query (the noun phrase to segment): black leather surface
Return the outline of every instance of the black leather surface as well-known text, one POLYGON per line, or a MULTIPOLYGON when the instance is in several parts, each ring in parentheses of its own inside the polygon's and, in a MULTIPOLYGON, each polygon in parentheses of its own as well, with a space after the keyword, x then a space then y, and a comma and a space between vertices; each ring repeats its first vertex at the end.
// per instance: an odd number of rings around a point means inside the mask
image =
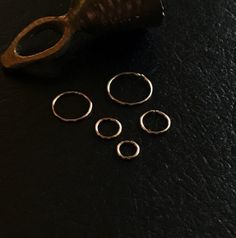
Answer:
MULTIPOLYGON (((112 238, 236 238, 236 194, 235 97, 235 20, 236 8, 234 0, 169 0, 166 4, 167 9, 165 21, 161 28, 128 33, 99 36, 96 40, 92 39, 77 51, 72 50, 67 56, 50 64, 50 67, 35 66, 34 72, 27 73, 0 71, 0 238, 22 237, 27 238, 112 238), (144 73, 151 78, 155 89, 152 100, 141 106, 130 109, 114 104, 109 100, 104 89, 109 78, 117 73, 130 70, 144 73), (95 106, 92 116, 78 124, 64 124, 53 117, 50 106, 51 100, 59 93, 69 89, 83 91, 93 99, 95 106), (150 137, 140 130, 137 118, 148 109, 159 108, 171 116, 173 125, 169 133, 160 137, 150 137), (108 142, 97 138, 92 127, 98 118, 109 115, 115 116, 123 122, 124 132, 120 139, 108 142), (142 153, 139 159, 128 163, 117 159, 114 148, 119 141, 126 138, 134 139, 140 144, 142 153)), ((19 31, 34 19, 43 16, 63 14, 68 7, 69 0, 50 0, 1 0, 0 5, 0 47, 2 52, 19 31)))

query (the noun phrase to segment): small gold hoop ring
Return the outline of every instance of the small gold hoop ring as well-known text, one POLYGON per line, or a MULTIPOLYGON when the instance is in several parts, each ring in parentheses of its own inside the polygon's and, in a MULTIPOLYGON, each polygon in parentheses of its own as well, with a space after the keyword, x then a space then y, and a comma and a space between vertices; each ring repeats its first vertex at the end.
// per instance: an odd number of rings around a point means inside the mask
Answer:
POLYGON ((127 140, 125 141, 120 142, 117 146, 117 153, 119 157, 125 160, 130 160, 135 158, 138 157, 139 153, 140 155, 140 146, 134 141, 127 140), (136 149, 136 152, 132 155, 127 156, 122 154, 121 149, 121 147, 125 144, 129 144, 133 145, 136 149))
POLYGON ((143 114, 140 118, 140 124, 143 130, 150 134, 158 135, 162 134, 166 132, 170 129, 171 125, 171 120, 169 116, 163 112, 158 110, 151 110, 143 114), (144 118, 149 114, 151 113, 156 113, 162 116, 166 119, 167 123, 167 125, 165 129, 159 131, 155 131, 147 128, 144 123, 144 118))
POLYGON ((124 105, 133 106, 142 104, 150 99, 153 93, 153 86, 150 80, 144 75, 139 73, 131 72, 125 72, 116 75, 108 82, 107 89, 108 94, 111 99, 116 102, 122 105, 124 105), (128 102, 120 100, 114 97, 111 92, 111 86, 113 82, 121 76, 123 76, 124 75, 132 75, 143 78, 144 81, 146 81, 150 89, 150 91, 147 97, 143 100, 136 102, 128 102))
POLYGON ((63 93, 62 93, 57 96, 53 101, 52 104, 52 110, 54 115, 61 120, 65 122, 77 122, 89 116, 89 115, 92 111, 93 107, 93 104, 89 97, 84 94, 80 92, 74 91, 68 91, 63 93), (89 106, 88 110, 83 116, 75 118, 65 118, 61 116, 57 113, 55 108, 56 104, 60 98, 61 99, 64 95, 65 96, 67 95, 76 95, 81 96, 87 100, 89 104, 89 106))
POLYGON ((105 118, 101 119, 98 121, 97 122, 95 125, 95 130, 97 135, 103 139, 112 139, 118 137, 122 132, 122 125, 117 119, 111 118, 105 118), (116 134, 109 136, 104 135, 100 133, 99 129, 99 125, 103 122, 105 122, 106 121, 110 121, 116 123, 118 126, 118 130, 116 134))

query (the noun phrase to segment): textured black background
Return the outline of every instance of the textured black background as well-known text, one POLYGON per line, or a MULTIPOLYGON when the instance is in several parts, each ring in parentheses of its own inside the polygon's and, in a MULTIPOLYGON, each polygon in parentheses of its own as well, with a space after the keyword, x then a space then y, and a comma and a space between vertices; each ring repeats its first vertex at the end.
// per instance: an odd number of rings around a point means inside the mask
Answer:
MULTIPOLYGON (((109 36, 100 37, 96 40, 91 40, 83 49, 54 62, 50 67, 29 74, 9 73, 0 70, 0 238, 22 237, 27 238, 72 238, 77 237, 100 238, 209 238, 236 237, 236 148, 234 144, 235 130, 235 62, 235 18, 236 8, 234 0, 170 0, 166 3, 167 15, 161 28, 109 36), (144 105, 133 109, 124 108, 109 101, 106 95, 105 88, 107 81, 113 74, 129 70, 143 72, 151 78, 156 90, 151 101, 144 105), (95 108, 91 117, 83 122, 72 125, 64 124, 53 117, 50 108, 50 102, 56 94, 69 89, 76 89, 87 93, 95 103, 95 108), (174 123, 169 133, 161 137, 149 137, 138 128, 138 116, 147 109, 157 108, 169 113, 174 123), (95 136, 93 126, 97 119, 106 115, 114 115, 123 122, 125 130, 120 139, 106 143, 95 136), (138 160, 127 163, 117 159, 114 149, 118 141, 127 138, 134 139, 141 144, 142 154, 138 160)), ((19 31, 34 19, 43 16, 63 14, 68 7, 69 0, 0 0, 0 47, 2 52, 19 31)))

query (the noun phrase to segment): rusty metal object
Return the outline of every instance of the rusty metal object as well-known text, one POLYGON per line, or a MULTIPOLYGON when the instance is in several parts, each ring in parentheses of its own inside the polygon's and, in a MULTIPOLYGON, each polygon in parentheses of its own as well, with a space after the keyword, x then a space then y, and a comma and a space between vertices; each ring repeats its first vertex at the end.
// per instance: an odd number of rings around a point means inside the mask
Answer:
POLYGON ((125 29, 141 27, 158 26, 161 22, 164 14, 163 11, 163 6, 161 0, 73 0, 69 10, 65 15, 61 16, 46 17, 38 19, 25 28, 14 40, 6 51, 5 51, 1 57, 1 63, 6 68, 15 68, 23 66, 27 64, 54 57, 58 55, 64 51, 68 45, 74 33, 78 31, 87 31, 89 32, 113 29, 125 29), (27 37, 31 33, 37 32, 49 27, 60 32, 62 35, 55 45, 41 52, 32 55, 24 56, 18 52, 18 47, 21 41, 27 37))

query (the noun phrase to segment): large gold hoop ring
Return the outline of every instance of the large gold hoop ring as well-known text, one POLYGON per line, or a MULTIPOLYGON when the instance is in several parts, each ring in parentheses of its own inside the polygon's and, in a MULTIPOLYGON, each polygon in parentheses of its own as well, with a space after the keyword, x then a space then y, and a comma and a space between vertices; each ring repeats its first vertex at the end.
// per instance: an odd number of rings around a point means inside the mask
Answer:
POLYGON ((124 105, 133 106, 142 104, 150 99, 153 93, 153 86, 150 80, 144 75, 139 73, 131 72, 125 72, 116 75, 108 82, 107 89, 108 94, 111 99, 116 102, 122 105, 124 105), (118 78, 125 75, 128 75, 135 76, 139 78, 141 77, 148 85, 150 90, 148 96, 144 99, 140 101, 134 102, 128 102, 120 100, 113 96, 111 92, 111 86, 114 81, 118 79, 120 79, 118 78))

